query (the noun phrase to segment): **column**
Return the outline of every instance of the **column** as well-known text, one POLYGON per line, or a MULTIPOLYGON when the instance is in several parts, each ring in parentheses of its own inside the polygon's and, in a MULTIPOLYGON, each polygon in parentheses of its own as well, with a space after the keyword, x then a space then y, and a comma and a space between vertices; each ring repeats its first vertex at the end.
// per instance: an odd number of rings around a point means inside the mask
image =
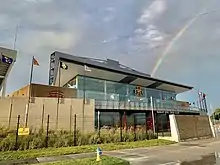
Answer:
POLYGON ((105 102, 107 99, 107 83, 105 79, 104 84, 104 88, 105 98, 105 102))
POLYGON ((124 111, 123 116, 123 127, 127 132, 127 116, 126 111, 124 111))
POLYGON ((6 83, 7 79, 5 79, 3 80, 2 89, 2 97, 5 97, 6 89, 6 83))

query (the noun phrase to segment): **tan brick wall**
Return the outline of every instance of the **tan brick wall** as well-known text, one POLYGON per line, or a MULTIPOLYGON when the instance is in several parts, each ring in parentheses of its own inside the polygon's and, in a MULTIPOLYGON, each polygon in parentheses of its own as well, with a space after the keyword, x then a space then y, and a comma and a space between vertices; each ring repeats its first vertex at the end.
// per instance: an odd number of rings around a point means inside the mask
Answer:
POLYGON ((28 97, 29 95, 29 86, 25 86, 16 91, 8 95, 11 97, 28 97))
POLYGON ((67 88, 63 88, 55 86, 44 85, 40 84, 31 84, 31 86, 28 85, 16 91, 9 95, 11 97, 29 97, 29 90, 31 87, 31 91, 30 93, 31 97, 55 97, 56 99, 58 91, 60 93, 60 97, 69 98, 76 98, 77 94, 77 93, 76 89, 67 88))
POLYGON ((208 116, 194 116, 188 115, 190 116, 182 115, 176 115, 176 119, 178 130, 179 130, 180 140, 183 140, 196 138, 207 137, 211 137, 212 135, 211 129, 209 121, 208 116))
MULTIPOLYGON (((29 104, 28 126, 31 128, 41 128, 42 126, 46 129, 47 116, 49 113, 50 117, 50 129, 56 129, 56 128, 66 130, 73 130, 74 118, 75 113, 77 117, 77 128, 81 130, 83 123, 82 124, 83 118, 83 99, 75 99, 67 98, 63 99, 62 103, 58 104, 57 98, 43 98, 37 97, 39 98, 34 98, 34 102, 29 104)), ((10 126, 12 128, 16 127, 17 120, 17 116, 20 115, 21 117, 21 125, 24 125, 25 121, 25 117, 26 107, 28 102, 28 98, 24 97, 9 97, 5 98, 0 98, 0 125, 10 126), (10 114, 11 111, 11 116, 10 114), (10 125, 9 123, 10 120, 10 125)), ((95 109, 94 100, 89 100, 91 101, 87 102, 84 108, 85 112, 84 119, 85 123, 84 125, 85 131, 93 131, 94 127, 95 109)))

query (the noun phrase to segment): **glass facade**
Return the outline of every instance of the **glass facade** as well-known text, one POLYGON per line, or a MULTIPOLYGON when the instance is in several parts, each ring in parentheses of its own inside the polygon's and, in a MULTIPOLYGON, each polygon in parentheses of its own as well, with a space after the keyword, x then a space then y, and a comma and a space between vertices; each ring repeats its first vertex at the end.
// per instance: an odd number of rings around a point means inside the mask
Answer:
MULTIPOLYGON (((100 126, 101 128, 105 127, 109 128, 114 127, 119 127, 120 125, 120 116, 119 112, 100 112, 100 126)), ((98 112, 95 112, 95 127, 97 130, 98 124, 98 112)))
POLYGON ((69 82, 68 81, 67 86, 74 86, 77 90, 77 97, 82 98, 95 99, 96 112, 95 113, 95 126, 97 130, 98 124, 98 115, 97 111, 99 110, 100 114, 100 127, 103 128, 119 127, 121 123, 122 126, 128 128, 134 126, 134 122, 136 122, 135 125, 145 127, 152 130, 153 128, 153 121, 151 111, 145 111, 147 110, 151 110, 153 103, 153 108, 158 111, 154 113, 155 117, 156 129, 158 133, 162 130, 169 130, 169 124, 168 111, 178 110, 178 106, 182 110, 187 109, 185 110, 190 110, 190 106, 181 104, 188 104, 185 102, 180 102, 176 100, 176 93, 171 91, 165 91, 143 87, 129 84, 125 84, 106 80, 97 79, 89 77, 78 76, 69 82), (151 97, 153 98, 153 102, 151 102, 151 97), (165 112, 166 108, 168 113, 165 112), (128 111, 130 110, 136 110, 134 111, 128 111))
POLYGON ((135 102, 149 102, 149 98, 152 96, 158 103, 162 100, 172 100, 172 101, 176 99, 176 95, 174 92, 157 90, 128 84, 124 84, 105 80, 103 80, 87 77, 77 76, 77 81, 78 97, 83 97, 85 94, 85 97, 90 99, 110 101, 135 102))
MULTIPOLYGON (((100 118, 99 120, 100 124, 100 128, 110 129, 113 128, 117 128, 121 125, 123 129, 128 129, 132 127, 134 127, 134 125, 140 128, 146 128, 146 126, 148 130, 153 130, 152 119, 152 115, 150 111, 140 112, 139 113, 135 112, 128 111, 124 112, 122 110, 120 115, 120 112, 106 112, 100 111, 100 118)), ((169 115, 165 113, 156 113, 154 114, 155 120, 155 128, 157 132, 159 132, 163 131, 168 132, 169 130, 169 115)), ((95 115, 95 127, 97 130, 98 126, 98 113, 96 110, 95 115)))
POLYGON ((76 77, 72 79, 67 83, 62 87, 71 88, 77 88, 77 84, 76 77))

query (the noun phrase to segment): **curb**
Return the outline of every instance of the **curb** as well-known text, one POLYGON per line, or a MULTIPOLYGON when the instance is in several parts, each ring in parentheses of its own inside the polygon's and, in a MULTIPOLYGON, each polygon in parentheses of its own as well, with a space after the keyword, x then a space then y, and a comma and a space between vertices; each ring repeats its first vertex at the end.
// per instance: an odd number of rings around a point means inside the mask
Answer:
POLYGON ((0 161, 0 165, 22 165, 31 164, 35 164, 40 163, 36 160, 38 159, 33 158, 31 159, 17 160, 12 160, 4 161, 0 161))

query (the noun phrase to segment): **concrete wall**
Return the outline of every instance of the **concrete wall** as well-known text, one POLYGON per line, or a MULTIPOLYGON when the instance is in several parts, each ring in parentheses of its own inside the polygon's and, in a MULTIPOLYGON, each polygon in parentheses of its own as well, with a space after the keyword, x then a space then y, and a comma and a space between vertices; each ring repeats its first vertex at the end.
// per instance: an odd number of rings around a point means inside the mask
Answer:
MULTIPOLYGON (((86 101, 84 108, 84 118, 83 115, 83 99, 77 99, 63 98, 59 105, 57 98, 37 98, 37 97, 32 100, 34 101, 29 105, 28 122, 28 127, 33 128, 37 128, 37 129, 42 127, 46 128, 47 116, 49 113, 50 117, 50 129, 58 129, 73 130, 74 122, 74 117, 75 113, 77 117, 77 128, 81 130, 83 129, 83 119, 84 121, 84 131, 94 131, 94 121, 95 121, 94 117, 95 113, 94 104, 94 100, 90 100, 86 101)), ((7 97, 0 99, 0 125, 3 125, 7 127, 14 128, 16 127, 17 120, 17 116, 20 115, 21 117, 21 123, 22 127, 25 123, 25 116, 27 108, 28 98, 26 97, 7 97)))
POLYGON ((181 141, 189 139, 197 139, 207 137, 212 137, 213 135, 210 124, 208 116, 199 116, 175 115, 170 115, 171 133, 173 140, 177 141, 181 141))

